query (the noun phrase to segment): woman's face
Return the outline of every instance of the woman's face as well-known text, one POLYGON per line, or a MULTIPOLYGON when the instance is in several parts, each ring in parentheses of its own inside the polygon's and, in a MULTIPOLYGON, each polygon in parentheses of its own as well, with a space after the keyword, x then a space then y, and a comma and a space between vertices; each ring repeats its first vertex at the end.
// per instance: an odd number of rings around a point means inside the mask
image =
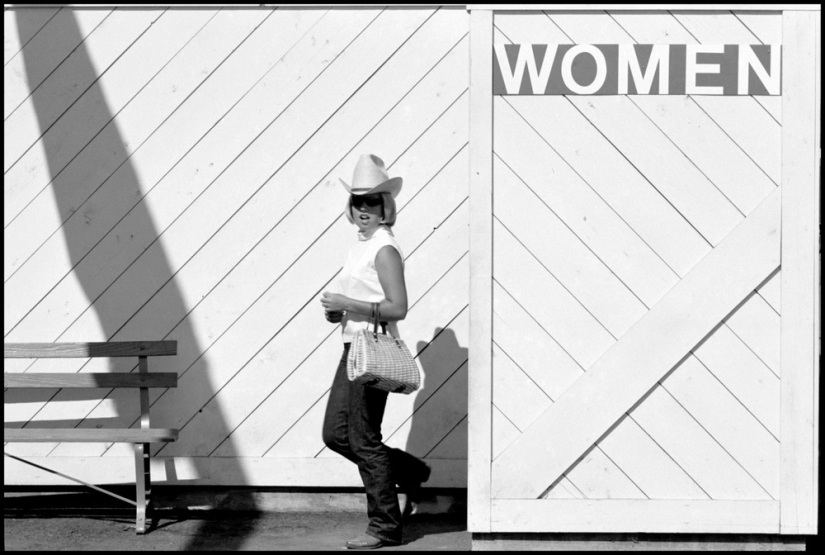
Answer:
POLYGON ((379 193, 374 195, 353 195, 352 200, 352 216, 355 223, 361 232, 368 233, 379 226, 383 217, 383 199, 379 193))

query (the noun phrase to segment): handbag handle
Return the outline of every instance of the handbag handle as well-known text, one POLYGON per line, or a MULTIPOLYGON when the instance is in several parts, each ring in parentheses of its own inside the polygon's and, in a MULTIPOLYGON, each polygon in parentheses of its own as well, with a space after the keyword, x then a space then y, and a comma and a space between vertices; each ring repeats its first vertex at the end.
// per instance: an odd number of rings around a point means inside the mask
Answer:
MULTIPOLYGON (((380 316, 380 303, 374 303, 371 303, 371 307, 370 320, 374 320, 374 324, 373 335, 377 340, 378 327, 380 316)), ((386 324, 382 323, 382 330, 385 335, 387 335, 387 328, 386 324)))
MULTIPOLYGON (((375 340, 377 340, 379 319, 380 319, 380 303, 372 303, 371 309, 370 320, 374 319, 373 335, 375 340)), ((388 335, 390 337, 395 340, 396 344, 400 347, 399 340, 392 333, 389 328, 385 323, 381 323, 382 328, 384 335, 388 335)))

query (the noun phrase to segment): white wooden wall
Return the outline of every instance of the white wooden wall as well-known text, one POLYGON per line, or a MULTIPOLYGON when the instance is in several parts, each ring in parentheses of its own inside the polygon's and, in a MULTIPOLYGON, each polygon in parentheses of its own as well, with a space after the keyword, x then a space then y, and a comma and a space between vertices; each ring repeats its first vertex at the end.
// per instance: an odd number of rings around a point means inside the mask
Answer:
MULTIPOLYGON (((405 252, 411 310, 400 331, 425 370, 424 387, 415 395, 390 397, 384 423, 385 442, 424 458, 434 466, 432 487, 466 486, 468 298, 468 14, 464 8, 367 9, 5 9, 4 20, 4 341, 178 340, 178 356, 154 362, 153 369, 178 372, 179 388, 153 395, 153 423, 181 429, 179 442, 155 450, 155 477, 175 483, 293 486, 360 486, 356 467, 323 446, 320 429, 329 388, 341 353, 340 329, 325 322, 318 298, 340 269, 356 230, 341 216, 346 195, 337 178, 350 179, 357 158, 368 151, 384 158, 391 175, 404 177, 396 235, 405 252)), ((117 391, 103 396, 57 390, 45 396, 6 395, 6 426, 134 425, 138 415, 135 398, 117 391)), ((130 481, 133 469, 128 446, 95 444, 8 444, 7 451, 96 482, 130 481)), ((134 362, 5 361, 5 371, 132 371, 134 362)), ((64 483, 8 460, 4 471, 6 484, 64 483)))
MULTIPOLYGON (((785 97, 665 96, 496 96, 488 109, 483 100, 473 101, 472 139, 491 133, 491 205, 473 204, 473 233, 491 234, 491 376, 473 365, 471 391, 473 422, 489 411, 489 422, 471 429, 471 444, 491 433, 492 445, 470 450, 470 528, 478 532, 755 532, 812 533, 816 526, 813 426, 814 401, 804 400, 806 418, 795 417, 790 391, 810 390, 817 384, 813 367, 813 310, 782 323, 787 301, 800 303, 815 291, 809 284, 798 295, 780 268, 780 247, 798 203, 814 201, 814 110, 815 66, 815 20, 775 12, 630 12, 473 12, 472 31, 481 53, 495 43, 660 44, 783 44, 785 97), (786 141, 804 136, 804 172, 798 168, 786 141), (784 337, 801 326, 809 326, 788 360, 784 337), (806 102, 783 129, 783 106, 796 106, 797 95, 806 102), (485 229, 485 209, 492 211, 491 229, 485 229), (782 200, 789 181, 795 190, 782 200), (792 463, 794 451, 806 462, 792 463)), ((812 283, 816 228, 803 222, 797 234, 810 249, 801 274, 812 283)), ((473 281, 472 306, 485 303, 485 282, 473 281)), ((484 91, 490 74, 472 72, 472 92, 484 91)), ((473 150, 472 168, 485 166, 484 146, 473 150)), ((470 357, 484 356, 484 338, 470 357)), ((485 257, 483 245, 471 255, 485 257)))

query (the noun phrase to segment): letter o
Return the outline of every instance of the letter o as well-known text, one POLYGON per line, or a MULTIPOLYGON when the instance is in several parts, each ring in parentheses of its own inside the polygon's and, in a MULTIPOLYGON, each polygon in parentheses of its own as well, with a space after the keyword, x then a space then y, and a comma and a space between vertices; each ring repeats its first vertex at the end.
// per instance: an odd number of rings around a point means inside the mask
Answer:
POLYGON ((593 94, 599 90, 604 84, 606 77, 606 62, 604 55, 600 49, 593 45, 575 45, 566 52, 562 62, 562 75, 563 81, 567 88, 575 93, 584 95, 593 94), (596 63, 596 77, 590 85, 584 86, 576 82, 572 74, 572 68, 573 62, 578 54, 587 53, 591 55, 596 63))

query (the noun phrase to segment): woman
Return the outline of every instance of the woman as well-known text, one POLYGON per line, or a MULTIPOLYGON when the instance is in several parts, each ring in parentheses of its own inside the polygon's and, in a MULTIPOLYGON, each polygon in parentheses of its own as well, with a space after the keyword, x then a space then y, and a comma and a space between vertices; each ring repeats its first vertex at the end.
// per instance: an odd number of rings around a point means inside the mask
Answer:
POLYGON ((405 318, 407 311, 407 298, 401 250, 391 231, 396 219, 396 207, 394 199, 403 184, 400 177, 390 178, 381 159, 373 155, 362 155, 356 166, 351 187, 341 180, 349 195, 345 212, 346 218, 358 228, 358 241, 352 248, 337 283, 338 292, 324 292, 321 300, 327 320, 333 323, 341 323, 344 349, 332 386, 324 420, 323 439, 329 448, 357 464, 367 495, 369 524, 365 536, 347 542, 347 549, 370 549, 401 543, 401 513, 395 484, 408 494, 408 509, 421 486, 429 477, 430 469, 424 462, 401 450, 390 448, 382 443, 381 426, 388 393, 377 389, 352 383, 347 379, 346 364, 350 344, 357 330, 368 327, 372 303, 378 302, 382 322, 388 322, 388 329, 398 338, 397 321, 405 318))

